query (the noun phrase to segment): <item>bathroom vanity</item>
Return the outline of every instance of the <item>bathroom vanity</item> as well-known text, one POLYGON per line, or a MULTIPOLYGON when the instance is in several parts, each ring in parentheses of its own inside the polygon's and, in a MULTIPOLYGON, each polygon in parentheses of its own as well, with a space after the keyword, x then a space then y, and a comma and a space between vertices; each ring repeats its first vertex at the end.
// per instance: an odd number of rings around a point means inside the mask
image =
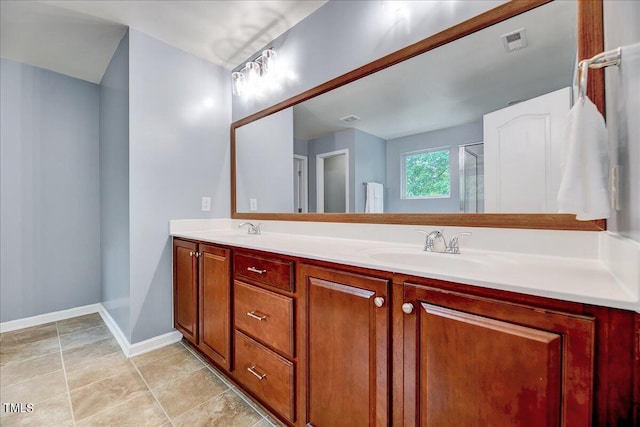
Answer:
MULTIPOLYGON (((497 256, 469 273, 454 271, 455 263, 474 264, 480 254, 429 254, 413 247, 362 241, 270 233, 252 237, 239 230, 228 229, 199 232, 174 232, 174 321, 185 340, 284 425, 317 426, 560 425, 564 426, 633 425, 638 409, 640 315, 634 311, 574 301, 536 296, 524 287, 521 292, 505 291, 497 278, 494 288, 489 284, 490 268, 502 266, 497 256), (416 249, 415 256, 434 260, 445 267, 432 266, 409 275, 410 251, 416 249), (404 266, 391 256, 395 253, 408 260, 404 266), (449 280, 444 280, 446 270, 452 270, 449 280), (473 280, 486 280, 478 287, 473 280)), ((528 266, 522 262, 517 268, 525 281, 562 278, 551 270, 526 278, 528 266)), ((560 290, 565 284, 557 282, 549 285, 560 290)), ((584 276, 598 276, 594 270, 584 276)))
MULTIPOLYGON (((396 193, 405 185, 374 174, 389 165, 400 165, 399 159, 381 161, 364 176, 356 165, 340 187, 341 210, 324 210, 322 174, 307 172, 308 182, 302 178, 302 167, 292 175, 292 162, 308 155, 308 164, 319 169, 329 154, 353 163, 359 140, 354 129, 337 128, 315 134, 295 135, 305 123, 297 120, 316 105, 333 105, 309 116, 328 114, 331 119, 355 112, 354 100, 368 107, 373 99, 382 101, 382 115, 369 123, 401 122, 411 115, 423 123, 445 111, 445 102, 453 102, 456 114, 460 105, 472 105, 471 89, 487 89, 478 100, 507 97, 482 115, 513 104, 510 92, 476 80, 483 75, 494 77, 497 70, 548 70, 561 62, 508 56, 515 63, 481 69, 465 78, 464 98, 429 96, 454 85, 430 76, 452 58, 468 58, 485 51, 460 47, 486 29, 499 35, 526 26, 528 37, 534 39, 534 27, 518 19, 535 16, 542 34, 555 34, 549 46, 557 54, 559 40, 576 40, 561 57, 571 62, 603 51, 602 2, 529 0, 509 2, 278 103, 233 122, 231 126, 231 219, 270 222, 263 235, 249 235, 230 220, 219 227, 171 227, 174 240, 174 319, 185 340, 284 425, 306 427, 365 426, 571 426, 638 425, 640 402, 640 278, 638 245, 610 242, 604 220, 578 222, 574 215, 556 214, 553 204, 525 209, 467 209, 468 197, 443 210, 432 200, 411 200, 396 193), (471 250, 462 243, 460 255, 423 252, 413 231, 414 226, 459 227, 474 233, 471 250), (408 204, 376 214, 363 214, 364 182, 386 180, 386 196, 408 204), (372 89, 388 87, 388 76, 397 73, 400 87, 416 69, 418 82, 394 91, 394 97, 372 89), (437 104, 428 112, 395 117, 407 106, 390 102, 414 100, 422 109, 430 99, 437 104), (351 147, 350 158, 336 150, 336 140, 351 147), (454 49, 446 61, 439 59, 439 47, 454 49), (551 32, 551 17, 558 17, 570 14, 551 32), (438 88, 412 96, 430 81, 438 88), (325 101, 333 95, 344 101, 334 105, 325 101), (373 94, 372 98, 353 96, 357 93, 373 94)), ((530 152, 516 152, 507 166, 547 191, 545 198, 554 202, 556 191, 544 177, 522 171, 520 158, 554 175, 560 170, 543 162, 534 163, 530 152)), ((590 73, 588 96, 604 112, 603 75, 590 73)), ((547 84, 555 79, 549 74, 506 85, 521 88, 534 81, 547 84)), ((468 141, 447 141, 453 160, 468 141)), ((397 129, 382 139, 388 142, 417 132, 397 129)), ((529 99, 561 88, 555 86, 518 98, 529 99)), ((422 133, 449 128, 454 124, 441 121, 422 133)), ((388 167, 387 177, 403 179, 400 171, 388 167)), ((377 136, 363 121, 357 130, 377 136)), ((516 198, 529 194, 517 183, 516 198)), ((546 136, 547 122, 540 121, 542 134, 546 136)), ((491 46, 493 40, 472 45, 491 46)), ((514 183, 508 177, 495 182, 514 183)), ((548 152, 540 160, 554 157, 548 152)))

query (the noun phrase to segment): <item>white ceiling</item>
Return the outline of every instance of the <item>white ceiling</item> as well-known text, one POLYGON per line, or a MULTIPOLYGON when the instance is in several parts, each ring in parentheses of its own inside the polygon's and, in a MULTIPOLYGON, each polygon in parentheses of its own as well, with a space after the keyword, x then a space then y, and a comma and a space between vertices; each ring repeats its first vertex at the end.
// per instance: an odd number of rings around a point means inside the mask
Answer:
POLYGON ((464 124, 481 119, 484 114, 506 107, 511 101, 529 99, 571 85, 576 55, 576 3, 572 1, 556 1, 547 4, 426 53, 307 101, 294 107, 294 133, 297 138, 307 140, 326 134, 353 127, 385 139, 389 139, 464 124), (505 52, 500 36, 525 27, 529 47, 509 53, 505 52), (350 115, 357 115, 362 120, 346 125, 338 119, 350 115))
POLYGON ((127 27, 132 27, 157 39, 229 69, 233 68, 324 4, 328 0, 249 0, 235 1, 223 0, 179 1, 129 0, 125 1, 107 0, 86 1, 82 0, 27 1, 1 0, 0 5, 0 56, 93 82, 99 83, 113 54, 127 27))

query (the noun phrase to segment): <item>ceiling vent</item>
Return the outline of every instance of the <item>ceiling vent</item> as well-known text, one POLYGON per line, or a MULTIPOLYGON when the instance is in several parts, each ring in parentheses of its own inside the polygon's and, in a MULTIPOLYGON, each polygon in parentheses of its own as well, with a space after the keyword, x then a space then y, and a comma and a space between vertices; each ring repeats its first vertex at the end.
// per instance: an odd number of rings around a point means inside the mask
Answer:
POLYGON ((522 28, 503 35, 501 37, 506 52, 510 52, 524 48, 528 46, 525 29, 522 28))
POLYGON ((360 118, 354 115, 349 115, 340 119, 340 121, 341 121, 348 124, 361 120, 360 118))

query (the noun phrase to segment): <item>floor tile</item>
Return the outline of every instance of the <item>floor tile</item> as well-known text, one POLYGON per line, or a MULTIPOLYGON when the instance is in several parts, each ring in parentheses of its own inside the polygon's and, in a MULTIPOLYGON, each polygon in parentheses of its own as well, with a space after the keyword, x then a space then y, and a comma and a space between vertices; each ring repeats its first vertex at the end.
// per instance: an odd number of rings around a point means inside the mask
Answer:
POLYGON ((98 313, 31 328, 0 334, 0 402, 22 403, 25 410, 27 402, 34 405, 31 413, 13 413, 0 406, 1 427, 16 426, 72 427, 77 426, 143 426, 164 427, 208 425, 213 426, 272 427, 277 424, 272 423, 245 397, 241 397, 215 368, 208 366, 205 361, 185 347, 183 343, 176 343, 130 359, 125 356, 98 313))
POLYGON ((0 424, 4 427, 16 426, 35 427, 64 427, 73 426, 73 422, 67 392, 42 402, 33 405, 33 411, 29 413, 11 413, 7 414, 3 412, 0 424))
POLYGON ((54 337, 48 338, 33 342, 13 345, 0 344, 0 366, 5 366, 11 363, 22 362, 26 360, 36 358, 51 353, 60 351, 60 347, 58 337, 54 337))
POLYGON ((138 374, 126 373, 108 378, 71 391, 71 401, 76 421, 81 420, 109 408, 121 403, 147 391, 148 390, 144 383, 138 374))
POLYGON ((99 326, 105 326, 104 322, 101 316, 97 313, 90 314, 73 318, 64 320, 57 322, 58 334, 65 334, 79 331, 99 326))
POLYGON ((64 374, 62 370, 58 370, 49 374, 36 377, 32 379, 12 385, 6 387, 0 388, 0 402, 25 403, 38 403, 56 396, 67 392, 66 384, 64 374))
POLYGON ((257 413, 236 394, 231 389, 210 400, 173 420, 175 427, 217 426, 234 427, 249 427, 262 420, 262 417, 257 413))
POLYGON ((166 357, 154 361, 138 367, 145 380, 152 389, 154 389, 161 385, 166 383, 200 368, 204 365, 190 353, 185 348, 166 357))
POLYGON ((60 334, 60 344, 63 351, 88 344, 108 338, 112 337, 111 331, 104 325, 101 326, 85 329, 67 334, 60 334))
POLYGON ((272 426, 269 422, 264 419, 261 420, 261 421, 256 424, 255 424, 251 427, 272 427, 272 426))
POLYGON ((143 355, 136 356, 131 359, 137 366, 143 365, 185 349, 183 345, 179 342, 161 348, 157 350, 142 354, 143 355))
POLYGON ((146 392, 117 406, 111 407, 91 417, 77 423, 76 426, 81 427, 96 427, 103 426, 110 427, 114 426, 123 427, 135 427, 142 426, 149 427, 171 425, 168 421, 166 416, 160 407, 152 396, 150 392, 146 392))
POLYGON ((59 352, 55 352, 43 356, 19 362, 13 363, 0 367, 0 387, 4 387, 15 384, 62 369, 61 357, 59 352))
POLYGON ((12 345, 27 344, 49 338, 57 337, 56 322, 46 324, 4 333, 0 335, 0 344, 4 347, 8 347, 12 345))
POLYGON ((120 351, 100 358, 91 359, 87 362, 69 367, 66 372, 69 389, 73 390, 112 376, 128 373, 137 375, 137 371, 131 362, 120 351))
POLYGON ((120 347, 115 339, 111 337, 111 338, 101 340, 93 343, 78 347, 69 350, 65 350, 62 352, 64 365, 67 368, 80 364, 92 359, 104 356, 117 352, 122 353, 120 347))
POLYGON ((227 390, 227 386, 204 366, 202 368, 180 377, 153 390, 156 397, 170 418, 174 418, 190 410, 227 390))

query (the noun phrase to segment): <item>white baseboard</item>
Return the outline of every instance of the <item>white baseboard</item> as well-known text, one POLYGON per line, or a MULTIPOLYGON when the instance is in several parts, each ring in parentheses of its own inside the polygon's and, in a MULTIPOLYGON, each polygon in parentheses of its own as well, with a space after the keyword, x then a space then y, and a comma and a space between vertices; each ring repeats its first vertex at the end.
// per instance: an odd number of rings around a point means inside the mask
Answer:
POLYGON ((172 331, 137 343, 131 344, 129 348, 129 353, 128 357, 131 357, 150 352, 174 343, 181 341, 183 336, 179 331, 172 331))
POLYGON ((132 357, 161 348, 179 341, 182 339, 182 334, 175 330, 137 343, 131 344, 115 321, 101 303, 100 303, 64 310, 0 323, 0 333, 3 333, 30 327, 63 320, 92 313, 99 313, 102 318, 121 348, 126 357, 132 357))
POLYGON ((102 304, 98 303, 54 312, 53 312, 16 320, 4 322, 0 323, 0 333, 3 333, 25 328, 63 320, 92 313, 97 313, 103 310, 102 304))
POLYGON ((100 303, 101 309, 99 312, 105 323, 112 333, 120 346, 125 356, 129 358, 135 356, 155 350, 182 340, 182 335, 179 331, 174 331, 145 340, 137 343, 131 344, 119 327, 115 321, 104 307, 100 303))
POLYGON ((114 337, 121 348, 125 356, 129 358, 129 349, 131 345, 126 337, 122 331, 113 318, 102 304, 100 304, 100 309, 99 313, 108 328, 114 337))

